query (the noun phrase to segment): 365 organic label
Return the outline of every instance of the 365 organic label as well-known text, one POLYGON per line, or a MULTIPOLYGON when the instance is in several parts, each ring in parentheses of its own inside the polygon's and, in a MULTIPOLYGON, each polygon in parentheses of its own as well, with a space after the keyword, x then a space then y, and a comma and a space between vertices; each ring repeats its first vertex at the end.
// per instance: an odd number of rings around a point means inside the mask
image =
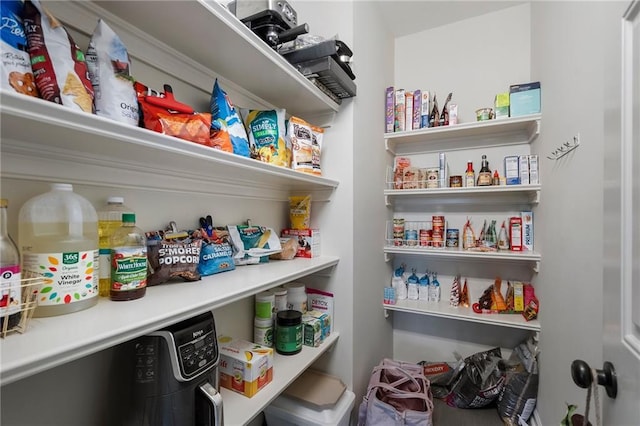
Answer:
POLYGON ((38 274, 44 278, 44 282, 39 291, 39 306, 48 306, 68 304, 89 299, 98 296, 97 279, 97 265, 98 251, 87 251, 55 253, 24 254, 24 270, 38 274))

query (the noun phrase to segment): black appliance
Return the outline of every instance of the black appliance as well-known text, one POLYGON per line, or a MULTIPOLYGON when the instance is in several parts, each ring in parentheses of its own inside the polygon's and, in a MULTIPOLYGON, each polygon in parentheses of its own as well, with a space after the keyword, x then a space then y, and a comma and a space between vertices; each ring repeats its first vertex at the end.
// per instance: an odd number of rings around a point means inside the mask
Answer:
POLYGON ((143 426, 201 426, 222 425, 222 399, 219 392, 218 373, 217 369, 219 357, 214 319, 210 311, 137 339, 131 342, 130 355, 133 366, 130 407, 127 411, 125 422, 128 425, 143 426))
POLYGON ((293 40, 299 35, 308 33, 308 24, 304 24, 298 25, 296 12, 289 3, 283 0, 235 0, 228 5, 229 10, 242 22, 274 49, 280 44, 293 40))

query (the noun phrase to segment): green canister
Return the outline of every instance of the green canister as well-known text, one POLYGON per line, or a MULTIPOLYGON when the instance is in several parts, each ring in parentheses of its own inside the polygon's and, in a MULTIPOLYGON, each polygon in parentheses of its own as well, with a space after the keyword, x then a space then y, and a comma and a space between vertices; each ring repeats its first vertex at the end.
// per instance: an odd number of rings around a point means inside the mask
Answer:
POLYGON ((276 331, 275 348, 278 353, 284 355, 293 355, 299 353, 302 348, 302 337, 303 333, 302 324, 302 314, 300 311, 292 310, 277 311, 276 331))

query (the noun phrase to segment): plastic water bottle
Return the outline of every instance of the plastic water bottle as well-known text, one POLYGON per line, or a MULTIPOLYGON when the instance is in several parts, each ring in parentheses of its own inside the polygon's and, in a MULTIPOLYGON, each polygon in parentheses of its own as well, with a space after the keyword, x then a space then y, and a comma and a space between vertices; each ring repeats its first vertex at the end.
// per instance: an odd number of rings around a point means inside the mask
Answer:
POLYGON ((0 293, 0 329, 4 330, 6 320, 6 330, 11 330, 19 324, 21 317, 21 282, 20 261, 18 248, 8 233, 7 228, 7 214, 8 200, 4 199, 0 199, 0 293))
POLYGON ((23 262, 23 272, 45 277, 38 291, 38 305, 34 311, 34 316, 38 317, 53 316, 75 312, 94 306, 98 300, 98 279, 99 273, 97 212, 88 200, 74 192, 71 184, 53 183, 49 192, 37 196, 27 201, 19 211, 19 246, 23 262))
POLYGON ((125 206, 123 197, 112 196, 108 198, 105 206, 98 210, 98 227, 100 260, 99 295, 103 297, 109 297, 111 285, 111 247, 110 240, 114 231, 122 226, 122 217, 123 213, 135 213, 129 207, 125 206))

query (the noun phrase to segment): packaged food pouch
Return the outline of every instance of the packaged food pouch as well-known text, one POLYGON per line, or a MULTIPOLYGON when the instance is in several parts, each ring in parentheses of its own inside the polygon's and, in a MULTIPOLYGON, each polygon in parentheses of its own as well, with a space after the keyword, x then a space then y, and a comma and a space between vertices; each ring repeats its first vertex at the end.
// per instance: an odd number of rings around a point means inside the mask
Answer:
POLYGON ((287 138, 291 146, 292 155, 291 168, 295 170, 311 174, 314 174, 313 149, 313 136, 310 124, 303 120, 297 117, 291 117, 287 123, 287 138))
POLYGON ((311 125, 312 137, 312 152, 313 174, 320 176, 322 175, 321 158, 324 134, 324 129, 317 126, 311 125))
POLYGON ((210 132, 210 140, 213 148, 232 153, 234 152, 233 147, 229 133, 229 129, 225 120, 218 118, 212 121, 210 132))
POLYGON ((249 138, 249 145, 253 157, 263 162, 283 167, 290 167, 291 161, 291 149, 285 139, 285 109, 265 110, 255 110, 241 109, 241 113, 244 120, 249 138))
POLYGON ((95 106, 97 115, 108 117, 116 121, 137 126, 139 121, 138 102, 133 84, 133 79, 130 74, 130 59, 126 47, 118 36, 103 20, 99 19, 98 23, 93 33, 86 52, 86 60, 90 78, 95 94, 95 106))
POLYGON ((290 206, 290 221, 292 229, 306 229, 310 228, 310 221, 311 199, 310 194, 305 196, 289 196, 290 206))
POLYGON ((225 228, 215 228, 211 237, 203 239, 200 255, 200 260, 198 266, 198 271, 202 276, 206 276, 235 269, 235 263, 233 259, 233 249, 228 232, 225 228))
POLYGON ((161 284, 174 279, 179 278, 185 281, 196 281, 201 279, 201 275, 198 271, 202 241, 201 239, 193 239, 188 236, 180 238, 175 237, 168 232, 162 231, 146 232, 147 241, 148 271, 147 285, 150 286, 161 284))
POLYGON ((197 113, 189 106, 175 100, 171 86, 165 84, 163 93, 154 90, 136 80, 134 86, 140 107, 140 117, 141 127, 161 133, 211 147, 210 132, 211 115, 207 113, 197 113))
POLYGON ((15 92, 31 96, 38 97, 38 93, 31 67, 30 58, 27 48, 27 42, 22 17, 23 2, 20 0, 3 0, 0 4, 2 24, 0 31, 0 49, 2 53, 0 64, 0 76, 1 80, 0 87, 11 92, 15 92))
POLYGON ((504 361, 502 358, 500 348, 495 348, 490 350, 476 353, 464 359, 464 365, 455 382, 452 386, 450 392, 447 396, 446 401, 449 406, 460 408, 479 408, 484 407, 496 401, 503 389, 505 381, 504 368, 504 361))
POLYGON ((233 258, 236 266, 268 262, 270 254, 278 253, 282 250, 279 238, 275 232, 270 228, 261 226, 241 225, 231 225, 227 227, 233 245, 234 253, 233 258))
POLYGON ((62 24, 42 6, 38 0, 28 0, 24 2, 23 15, 23 20, 26 32, 28 48, 31 60, 31 67, 40 96, 46 100, 89 113, 94 113, 94 91, 89 77, 84 55, 82 51, 75 43, 62 24))
POLYGON ((223 140, 225 139, 217 133, 223 132, 227 133, 232 145, 232 153, 246 157, 250 157, 249 144, 246 131, 239 115, 225 92, 220 86, 217 79, 215 81, 210 104, 211 120, 211 134, 223 140))

